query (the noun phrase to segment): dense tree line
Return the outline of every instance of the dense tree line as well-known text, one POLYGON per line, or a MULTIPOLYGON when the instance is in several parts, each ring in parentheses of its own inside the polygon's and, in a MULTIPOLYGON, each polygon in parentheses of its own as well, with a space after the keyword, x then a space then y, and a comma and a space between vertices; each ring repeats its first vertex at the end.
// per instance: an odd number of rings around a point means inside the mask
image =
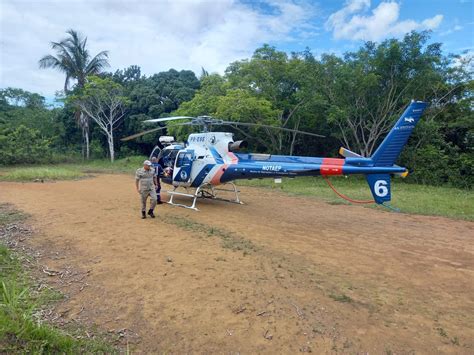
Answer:
MULTIPOLYGON (((316 57, 308 50, 290 55, 267 45, 257 49, 251 58, 231 63, 223 75, 209 73, 203 69, 199 80, 192 71, 174 69, 149 76, 142 75, 140 67, 134 66, 111 73, 96 70, 80 83, 76 76, 77 84, 65 94, 64 107, 47 109, 41 96, 16 89, 0 90, 0 152, 3 164, 17 163, 27 156, 30 162, 45 162, 80 153, 85 131, 76 117, 81 114, 94 122, 88 125, 91 143, 91 156, 96 157, 138 154, 148 154, 162 133, 156 132, 128 142, 120 142, 118 138, 155 127, 142 123, 147 119, 173 115, 209 115, 228 120, 257 123, 323 134, 326 138, 311 137, 265 128, 231 128, 236 135, 249 141, 249 150, 281 154, 335 156, 340 145, 369 157, 412 98, 429 101, 430 107, 417 127, 399 163, 415 171, 409 180, 430 184, 449 184, 460 187, 472 187, 474 182, 474 133, 472 64, 467 56, 443 54, 441 43, 429 43, 429 34, 413 32, 400 39, 390 39, 378 44, 369 42, 356 51, 339 56, 326 54, 316 57), (92 111, 94 104, 113 97, 120 102, 120 116, 111 128, 106 123, 114 118, 109 109, 92 111)), ((175 127, 171 123, 166 132, 185 140, 191 128, 175 127)), ((84 50, 85 40, 78 37, 75 43, 84 50)), ((74 53, 74 46, 66 48, 74 53)))

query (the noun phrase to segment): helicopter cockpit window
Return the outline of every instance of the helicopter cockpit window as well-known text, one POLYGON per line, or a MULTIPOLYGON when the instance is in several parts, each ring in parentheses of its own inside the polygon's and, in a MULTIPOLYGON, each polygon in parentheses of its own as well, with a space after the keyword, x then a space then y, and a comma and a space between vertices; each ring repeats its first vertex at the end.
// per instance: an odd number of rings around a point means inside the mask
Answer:
POLYGON ((159 154, 158 159, 160 163, 163 167, 173 167, 176 157, 178 150, 172 150, 168 149, 167 151, 166 149, 161 151, 160 156, 159 154))
POLYGON ((189 165, 192 163, 192 153, 183 152, 178 155, 178 156, 176 164, 176 167, 179 167, 189 165))

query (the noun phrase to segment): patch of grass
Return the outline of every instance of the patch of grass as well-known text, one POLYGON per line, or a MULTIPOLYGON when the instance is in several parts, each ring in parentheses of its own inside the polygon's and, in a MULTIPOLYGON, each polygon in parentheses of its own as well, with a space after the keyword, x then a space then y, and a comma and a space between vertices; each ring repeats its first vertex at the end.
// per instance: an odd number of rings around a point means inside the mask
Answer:
POLYGON ((7 224, 18 222, 25 220, 27 216, 25 213, 15 210, 14 210, 10 204, 0 204, 0 227, 7 224))
POLYGON ((255 245, 250 241, 246 239, 239 237, 227 232, 225 232, 216 234, 221 238, 221 247, 235 251, 243 251, 244 255, 246 255, 253 251, 257 250, 256 249, 255 245))
POLYGON ((72 167, 65 167, 53 166, 51 167, 24 167, 12 169, 9 169, 1 173, 0 180, 7 181, 33 181, 64 180, 68 180, 77 179, 85 176, 78 168, 72 167))
POLYGON ((330 294, 329 297, 336 301, 344 303, 352 303, 353 301, 354 300, 350 297, 344 294, 330 294))
POLYGON ((160 217, 165 223, 172 224, 182 229, 199 233, 210 237, 215 236, 221 239, 221 247, 235 251, 242 251, 245 255, 257 249, 255 245, 251 241, 224 230, 191 220, 187 218, 168 215, 164 215, 166 216, 160 217))
POLYGON ((81 178, 94 173, 134 173, 136 169, 142 166, 143 160, 147 158, 143 156, 134 156, 132 157, 117 160, 113 163, 107 160, 92 160, 87 162, 50 165, 40 165, 34 166, 28 165, 26 166, 20 165, 8 167, 0 167, 0 181, 9 181, 28 182, 33 181, 69 180, 81 178))
MULTIPOLYGON (((468 220, 474 220, 474 191, 458 189, 450 187, 420 185, 407 183, 395 177, 392 181, 392 205, 398 208, 403 212, 427 215, 433 215, 468 220)), ((275 184, 272 179, 252 180, 241 180, 237 183, 242 186, 252 186, 276 189, 292 195, 314 197, 335 205, 349 203, 336 195, 327 185, 322 177, 300 177, 295 179, 284 178, 282 184, 275 184)), ((356 200, 372 200, 370 191, 365 179, 352 176, 350 177, 332 177, 331 181, 338 191, 356 200)), ((389 210, 381 206, 371 204, 362 206, 389 210)))
POLYGON ((95 160, 83 163, 76 165, 82 172, 87 173, 134 173, 136 169, 142 166, 144 160, 149 157, 143 156, 132 156, 125 158, 116 160, 113 164, 108 160, 95 160))
MULTIPOLYGON (((63 331, 45 323, 38 317, 38 312, 50 302, 62 296, 57 292, 46 289, 37 292, 33 285, 33 281, 24 269, 17 255, 0 243, 0 352, 5 353, 94 353, 99 352, 104 353, 114 351, 111 347, 98 340, 83 340, 77 339, 63 331)), ((10 211, 6 205, 0 205, 0 227, 22 220, 25 216, 16 211, 10 211)))
POLYGON ((447 333, 442 327, 438 327, 437 329, 440 336, 444 337, 448 337, 447 333))

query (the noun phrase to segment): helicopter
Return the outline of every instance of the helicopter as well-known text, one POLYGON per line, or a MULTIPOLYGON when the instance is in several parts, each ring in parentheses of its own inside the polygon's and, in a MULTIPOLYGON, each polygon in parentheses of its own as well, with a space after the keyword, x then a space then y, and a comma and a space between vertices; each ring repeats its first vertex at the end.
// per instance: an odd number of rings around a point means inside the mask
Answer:
MULTIPOLYGON (((168 193, 170 197, 169 204, 196 210, 196 202, 198 198, 206 198, 243 204, 234 181, 239 179, 272 178, 280 182, 282 177, 313 176, 330 176, 360 174, 365 176, 374 200, 372 202, 389 207, 388 203, 391 199, 391 175, 405 177, 409 174, 406 168, 394 164, 427 106, 426 102, 413 100, 408 106, 371 157, 364 157, 341 146, 339 153, 343 158, 334 158, 278 155, 240 152, 249 145, 245 140, 234 141, 232 132, 213 132, 212 126, 233 126, 264 127, 319 137, 325 137, 318 134, 285 128, 244 122, 227 121, 207 116, 192 117, 188 116, 169 117, 146 120, 147 123, 157 123, 186 120, 175 124, 181 126, 201 126, 201 133, 191 133, 186 142, 179 143, 169 136, 160 137, 161 147, 156 145, 149 157, 156 157, 164 172, 161 181, 174 187, 168 193), (175 195, 192 198, 189 205, 174 202, 175 195), (221 191, 231 192, 235 198, 227 199, 219 197, 221 191), (177 190, 184 187, 184 192, 177 190), (231 189, 225 189, 228 184, 231 189)), ((166 128, 159 127, 123 138, 122 142, 166 128)))

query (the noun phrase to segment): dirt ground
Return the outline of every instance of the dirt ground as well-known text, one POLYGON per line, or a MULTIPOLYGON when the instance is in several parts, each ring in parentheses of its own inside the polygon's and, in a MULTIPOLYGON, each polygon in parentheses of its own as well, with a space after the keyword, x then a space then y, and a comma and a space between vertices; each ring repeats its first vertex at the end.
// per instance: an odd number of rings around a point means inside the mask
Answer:
POLYGON ((79 281, 63 285, 68 298, 59 305, 65 316, 96 326, 104 331, 125 333, 131 349, 137 352, 196 353, 289 353, 302 352, 325 353, 474 353, 474 223, 443 218, 390 213, 356 206, 332 205, 309 198, 292 197, 276 191, 242 187, 241 197, 246 204, 238 205, 215 201, 202 201, 197 212, 166 205, 158 206, 156 220, 139 218, 139 198, 134 188, 132 175, 100 175, 91 179, 52 183, 0 183, 0 203, 7 202, 32 215, 31 221, 39 235, 28 242, 43 252, 40 262, 49 270, 81 269, 85 275, 79 281))

